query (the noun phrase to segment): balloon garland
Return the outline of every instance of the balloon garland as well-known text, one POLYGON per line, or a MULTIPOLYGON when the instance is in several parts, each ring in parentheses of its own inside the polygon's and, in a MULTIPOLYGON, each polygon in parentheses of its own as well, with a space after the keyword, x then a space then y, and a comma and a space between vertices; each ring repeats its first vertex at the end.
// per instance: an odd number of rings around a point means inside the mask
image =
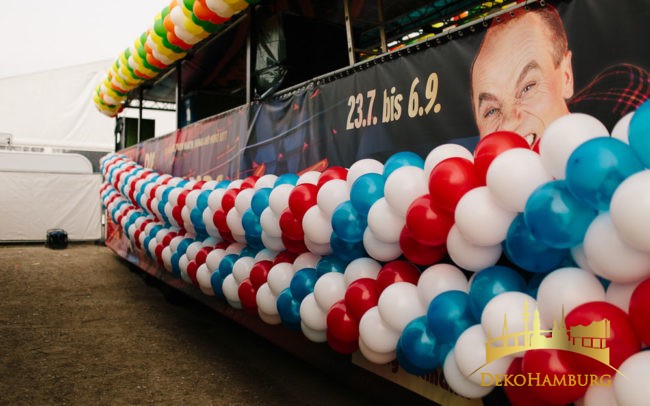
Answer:
MULTIPOLYGON (((647 393, 648 351, 640 352, 642 344, 650 345, 650 203, 650 101, 618 124, 611 136, 597 119, 583 114, 570 114, 552 122, 544 134, 538 151, 532 151, 519 135, 503 131, 491 134, 480 140, 473 154, 459 145, 444 144, 431 151, 424 160, 412 152, 397 152, 384 163, 370 159, 359 160, 348 168, 332 167, 322 171, 218 181, 195 181, 157 173, 115 153, 104 157, 100 165, 106 181, 100 192, 104 208, 134 246, 175 276, 243 311, 258 315, 263 322, 301 331, 312 342, 326 342, 335 351, 346 354, 358 351, 370 362, 381 364, 396 360, 405 371, 420 376, 441 367, 452 390, 466 397, 484 397, 494 386, 481 386, 481 372, 499 374, 519 372, 564 375, 573 373, 612 374, 603 365, 560 350, 530 350, 522 356, 507 356, 485 365, 485 340, 501 330, 505 314, 511 331, 520 331, 531 321, 520 316, 537 310, 543 330, 566 314, 566 328, 608 318, 612 333, 607 340, 611 366, 626 372, 627 379, 615 375, 609 394, 622 404, 634 393, 647 393), (513 265, 497 264, 503 257, 513 265)), ((517 386, 504 388, 512 404, 531 402, 570 403, 584 396, 595 396, 591 387, 580 385, 572 387, 533 386, 524 395, 517 386)))
POLYGON ((96 87, 93 97, 93 101, 100 112, 112 117, 120 112, 128 93, 146 81, 155 78, 165 69, 184 56, 198 43, 212 34, 221 30, 233 15, 240 13, 251 4, 256 4, 260 0, 172 0, 154 19, 153 26, 134 41, 133 45, 123 51, 108 70, 106 78, 96 87))

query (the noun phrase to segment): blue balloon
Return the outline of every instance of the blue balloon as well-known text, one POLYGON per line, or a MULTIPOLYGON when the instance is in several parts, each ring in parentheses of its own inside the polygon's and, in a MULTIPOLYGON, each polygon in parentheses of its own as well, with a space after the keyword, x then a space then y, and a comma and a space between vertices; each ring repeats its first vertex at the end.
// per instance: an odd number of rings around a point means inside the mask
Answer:
POLYGON ((643 163, 646 168, 650 168, 650 101, 645 101, 634 113, 629 124, 628 138, 629 144, 632 149, 643 163))
POLYGON ((247 248, 249 248, 254 251, 257 252, 263 248, 264 248, 264 245, 261 236, 257 236, 246 233, 245 234, 245 239, 247 244, 247 248))
POLYGON ((182 188, 187 184, 189 183, 189 180, 185 179, 180 180, 176 186, 178 188, 182 188))
POLYGON ((533 192, 527 201, 524 212, 524 219, 532 235, 547 246, 554 248, 571 248, 581 243, 584 238, 587 229, 598 213, 598 211, 584 204, 570 192, 566 180, 555 180, 542 185, 533 192))
POLYGON ((180 255, 182 255, 186 253, 186 251, 190 244, 194 242, 194 239, 190 238, 184 238, 178 245, 176 251, 180 255))
POLYGON ((199 236, 204 237, 207 233, 205 224, 203 220, 203 212, 198 207, 194 207, 190 212, 190 220, 196 231, 199 236))
POLYGON ((345 261, 333 255, 328 255, 321 258, 318 262, 316 266, 316 270, 318 274, 318 277, 330 272, 335 272, 344 273, 347 266, 348 262, 345 261))
POLYGON ((300 330, 301 326, 300 325, 301 320, 300 315, 300 303, 292 295, 290 288, 285 288, 280 294, 277 299, 276 304, 277 309, 283 325, 287 328, 293 330, 300 330))
POLYGON ((363 240, 363 235, 367 225, 367 218, 356 211, 349 200, 338 205, 332 215, 332 227, 337 236, 343 240, 349 242, 358 242, 363 240))
POLYGON ((252 198, 251 203, 251 209, 258 217, 262 215, 262 213, 269 205, 269 198, 272 188, 261 188, 255 192, 252 198))
POLYGON ((350 200, 352 205, 358 212, 364 216, 367 216, 371 206, 378 200, 384 196, 384 188, 385 180, 382 175, 375 173, 368 173, 361 176, 354 182, 350 191, 350 200))
POLYGON ((474 278, 470 286, 469 295, 471 300, 470 307, 475 319, 480 320, 483 309, 490 300, 501 293, 512 291, 524 292, 526 289, 526 283, 522 276, 511 268, 505 266, 497 265, 485 269, 475 274, 474 278))
POLYGON ((334 255, 338 257, 347 263, 355 259, 368 256, 363 244, 363 240, 355 242, 349 242, 342 239, 335 232, 331 232, 330 245, 332 249, 334 255))
POLYGON ((401 167, 406 166, 415 166, 420 168, 424 168, 424 160, 420 156, 413 152, 407 151, 403 151, 394 154, 387 159, 384 165, 384 170, 383 174, 384 178, 388 178, 389 175, 395 170, 401 167))
POLYGON ((160 200, 158 204, 158 211, 159 211, 163 221, 168 225, 170 225, 171 224, 168 217, 165 212, 164 207, 165 209, 166 200, 160 200))
POLYGON ((319 275, 315 268, 303 268, 295 273, 290 282, 290 288, 293 298, 299 302, 302 302, 306 296, 314 291, 314 287, 319 275))
POLYGON ((246 234, 255 237, 261 237, 262 229, 260 222, 260 218, 253 212, 252 208, 248 208, 242 216, 242 225, 246 234))
POLYGON ((228 187, 230 185, 231 181, 232 180, 222 180, 213 188, 216 189, 224 189, 228 187))
POLYGON ((177 251, 173 253, 172 254, 170 259, 171 265, 171 272, 176 278, 180 278, 181 276, 181 272, 179 264, 179 260, 182 255, 177 251))
POLYGON ((209 196, 212 191, 210 190, 204 190, 198 195, 196 203, 196 208, 202 213, 208 206, 208 202, 209 196))
POLYGON ((570 191, 581 201, 594 209, 603 211, 608 210, 612 196, 617 187, 628 177, 644 169, 643 164, 628 145, 617 139, 609 137, 598 137, 587 141, 576 148, 570 156, 566 168, 566 180, 570 191))
POLYGON ((261 248, 254 247, 250 245, 248 245, 242 249, 239 255, 240 259, 242 257, 254 257, 258 253, 261 248))
POLYGON ((426 316, 421 316, 408 323, 402 332, 397 344, 397 358, 400 366, 408 372, 414 375, 424 375, 443 365, 444 359, 437 347, 436 337, 428 330, 426 316))
POLYGON ((274 184, 274 187, 284 184, 296 185, 298 179, 298 175, 291 173, 285 173, 287 174, 280 175, 276 180, 274 184))
POLYGON ((241 256, 237 254, 229 254, 224 256, 219 265, 218 270, 221 277, 222 281, 229 275, 232 273, 232 269, 235 263, 241 256))
POLYGON ((510 225, 504 244, 504 251, 509 260, 519 267, 527 271, 537 273, 545 273, 553 271, 559 267, 570 253, 568 249, 560 249, 548 247, 533 236, 525 222, 523 213, 519 213, 510 225))
POLYGON ((154 237, 158 232, 164 228, 162 225, 157 225, 153 227, 152 227, 149 233, 150 236, 154 237))
POLYGON ((435 297, 429 305, 426 317, 427 324, 439 343, 450 344, 444 348, 447 352, 442 355, 443 359, 455 344, 459 336, 468 328, 480 322, 480 319, 474 316, 471 310, 471 300, 469 295, 463 291, 451 290, 442 293, 435 297))
POLYGON ((223 285, 223 279, 221 276, 220 272, 216 271, 218 272, 213 272, 211 275, 210 281, 212 289, 217 297, 224 299, 225 297, 223 293, 222 287, 223 285))
POLYGON ((153 256, 149 251, 147 248, 148 248, 150 242, 153 237, 153 236, 148 235, 150 236, 146 236, 143 241, 143 247, 145 254, 151 258, 153 258, 153 256))

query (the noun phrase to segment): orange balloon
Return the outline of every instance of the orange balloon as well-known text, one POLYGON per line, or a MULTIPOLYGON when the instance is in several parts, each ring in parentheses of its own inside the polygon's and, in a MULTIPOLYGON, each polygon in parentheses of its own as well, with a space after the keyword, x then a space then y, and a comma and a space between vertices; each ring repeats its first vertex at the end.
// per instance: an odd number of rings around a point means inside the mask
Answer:
POLYGON ((155 58, 155 57, 151 52, 147 52, 146 57, 147 62, 151 65, 157 67, 155 68, 164 69, 168 66, 161 61, 155 58))
POLYGON ((204 0, 196 0, 193 7, 193 11, 197 18, 201 20, 210 22, 214 24, 221 24, 229 20, 218 15, 208 8, 204 0))

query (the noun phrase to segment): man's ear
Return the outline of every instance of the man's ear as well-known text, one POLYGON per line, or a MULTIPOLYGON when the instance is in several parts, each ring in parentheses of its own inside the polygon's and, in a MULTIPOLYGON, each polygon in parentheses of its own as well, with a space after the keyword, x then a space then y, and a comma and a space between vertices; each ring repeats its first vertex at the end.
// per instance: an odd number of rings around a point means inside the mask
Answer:
POLYGON ((561 62, 560 67, 562 76, 563 88, 563 96, 565 100, 571 98, 574 93, 574 82, 572 64, 572 53, 569 49, 565 54, 561 62))

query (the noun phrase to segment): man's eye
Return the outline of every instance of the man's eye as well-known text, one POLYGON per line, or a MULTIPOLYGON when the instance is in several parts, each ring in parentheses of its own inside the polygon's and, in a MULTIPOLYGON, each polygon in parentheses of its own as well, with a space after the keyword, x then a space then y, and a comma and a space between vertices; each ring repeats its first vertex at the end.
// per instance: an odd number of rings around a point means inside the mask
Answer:
POLYGON ((483 115, 484 118, 489 118, 497 114, 499 110, 500 109, 495 108, 491 108, 487 110, 486 110, 484 114, 483 115))
POLYGON ((527 93, 531 90, 536 86, 536 82, 531 82, 527 84, 523 87, 523 88, 521 92, 522 96, 523 95, 527 93))

